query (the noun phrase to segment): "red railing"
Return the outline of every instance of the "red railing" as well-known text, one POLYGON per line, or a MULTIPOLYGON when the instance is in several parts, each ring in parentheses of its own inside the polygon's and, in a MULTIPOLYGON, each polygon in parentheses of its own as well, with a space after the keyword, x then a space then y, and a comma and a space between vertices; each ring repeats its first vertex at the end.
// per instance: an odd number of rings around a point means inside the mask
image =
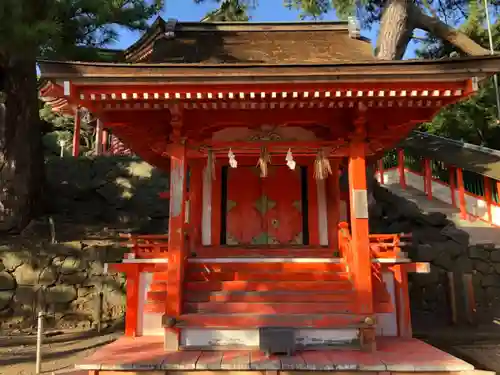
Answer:
MULTIPOLYGON (((428 200, 438 199, 459 209, 461 218, 468 221, 479 220, 484 221, 495 226, 500 226, 500 181, 485 175, 460 168, 454 165, 450 165, 440 161, 416 155, 416 151, 412 152, 401 149, 389 151, 379 163, 377 172, 379 180, 382 184, 398 184, 404 189, 411 187, 424 192, 428 200)), ((494 155, 500 159, 500 155, 494 155)))
POLYGON ((167 258, 168 250, 168 235, 145 235, 123 234, 119 234, 120 238, 124 238, 129 241, 121 243, 122 246, 130 248, 129 258, 144 259, 167 258))

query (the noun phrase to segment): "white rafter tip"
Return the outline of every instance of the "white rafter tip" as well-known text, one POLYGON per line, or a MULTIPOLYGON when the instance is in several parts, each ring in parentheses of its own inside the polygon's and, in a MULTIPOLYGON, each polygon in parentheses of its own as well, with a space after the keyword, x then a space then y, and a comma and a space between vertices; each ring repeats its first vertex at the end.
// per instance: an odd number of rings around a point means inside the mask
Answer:
POLYGON ((260 96, 262 97, 260 98, 265 98, 266 97, 266 93, 265 92, 261 92, 260 96))
POLYGON ((363 91, 358 91, 357 94, 358 97, 362 97, 363 95, 363 91))
POLYGON ((444 95, 445 96, 451 96, 451 90, 445 90, 444 95))
POLYGON ((341 91, 336 91, 335 96, 337 97, 341 97, 341 91))
POLYGON ((80 100, 84 100, 85 99, 85 95, 84 94, 80 94, 80 100))
POLYGON ((347 97, 351 97, 352 95, 352 91, 350 90, 348 91, 347 91, 346 95, 347 97))
POLYGON ((250 94, 249 94, 251 99, 254 99, 255 97, 255 92, 250 92, 250 94))
POLYGON ((401 91, 400 95, 404 97, 407 96, 407 92, 408 91, 404 90, 402 91, 401 91))
POLYGON ((297 98, 298 96, 298 92, 293 92, 292 94, 293 98, 297 98))
POLYGON ((396 96, 396 91, 394 90, 392 90, 389 92, 389 96, 393 97, 396 96))
POLYGON ((457 91, 456 89, 454 93, 456 95, 454 96, 458 96, 462 95, 462 90, 458 89, 457 91))
POLYGON ((116 99, 117 95, 114 93, 112 93, 111 96, 112 99, 116 99))
POLYGON ((208 99, 212 99, 213 98, 213 94, 211 93, 207 93, 207 97, 208 99))
POLYGON ((330 91, 326 91, 325 93, 325 97, 330 97, 331 96, 331 92, 330 91))
POLYGON ((428 90, 424 90, 423 92, 422 90, 422 96, 428 96, 429 95, 429 91, 428 90))
POLYGON ((375 96, 374 95, 374 91, 372 90, 371 90, 368 92, 368 96, 371 97, 375 96))
POLYGON ((440 95, 440 91, 438 90, 433 90, 432 95, 433 96, 439 96, 440 95))
POLYGON ((96 99, 96 95, 94 94, 90 94, 90 98, 91 100, 95 100, 96 99))
POLYGON ((138 98, 138 94, 137 93, 133 93, 132 96, 133 99, 137 99, 138 98))
POLYGON ((412 90, 410 95, 413 96, 417 96, 418 92, 416 90, 412 90))
POLYGON ((144 99, 148 99, 149 97, 148 93, 143 93, 143 97, 144 99))
POLYGON ((186 99, 191 99, 191 93, 186 93, 186 99))
POLYGON ((175 97, 176 99, 180 99, 181 96, 180 93, 175 93, 175 97))
POLYGON ((121 96, 122 99, 127 99, 127 94, 126 93, 122 93, 121 96))
POLYGON ((307 92, 303 92, 303 97, 305 98, 309 97, 309 92, 305 91, 307 92))
POLYGON ((276 92, 272 92, 271 95, 272 98, 276 98, 277 97, 277 93, 276 92))
POLYGON ((233 99, 234 97, 234 95, 231 91, 230 93, 229 91, 228 96, 229 99, 233 99))
POLYGON ((198 99, 202 99, 202 94, 198 92, 197 94, 196 92, 196 98, 198 99))
POLYGON ((380 92, 379 90, 378 96, 383 97, 385 96, 385 92, 381 90, 380 92))
POLYGON ((287 96, 287 92, 282 92, 282 98, 286 98, 287 96))
POLYGON ((103 93, 103 94, 100 95, 101 100, 106 100, 107 96, 107 95, 103 93))
POLYGON ((239 95, 240 98, 243 99, 245 98, 245 93, 244 92, 240 92, 239 95))
POLYGON ((222 92, 221 94, 219 91, 218 96, 218 98, 221 99, 223 99, 224 96, 222 92))

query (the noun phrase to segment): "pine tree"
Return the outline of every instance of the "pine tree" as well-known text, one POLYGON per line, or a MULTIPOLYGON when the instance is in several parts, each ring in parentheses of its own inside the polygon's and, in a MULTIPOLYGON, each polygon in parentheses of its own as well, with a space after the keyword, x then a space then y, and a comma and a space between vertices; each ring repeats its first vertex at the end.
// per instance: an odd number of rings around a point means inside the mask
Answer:
POLYGON ((96 49, 116 39, 117 35, 116 25, 134 29, 146 29, 147 20, 160 11, 164 0, 0 0, 0 90, 3 94, 0 104, 0 231, 16 232, 21 230, 37 212, 43 191, 43 153, 41 141, 41 130, 37 92, 36 59, 40 57, 66 59, 75 59, 96 58, 96 49), (86 46, 91 48, 80 48, 86 46))

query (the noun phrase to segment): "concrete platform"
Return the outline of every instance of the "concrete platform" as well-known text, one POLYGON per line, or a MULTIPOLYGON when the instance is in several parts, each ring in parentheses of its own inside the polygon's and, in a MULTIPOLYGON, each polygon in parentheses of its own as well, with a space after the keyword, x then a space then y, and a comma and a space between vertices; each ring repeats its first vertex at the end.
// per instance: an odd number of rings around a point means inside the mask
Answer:
POLYGON ((186 372, 228 371, 235 372, 259 371, 292 372, 312 372, 323 371, 349 373, 369 372, 428 373, 438 372, 443 373, 470 373, 475 370, 472 365, 417 339, 385 338, 377 338, 378 349, 373 353, 367 353, 352 349, 323 350, 298 352, 291 356, 275 356, 267 357, 259 351, 190 351, 164 352, 162 337, 143 337, 133 338, 123 337, 98 350, 83 362, 76 365, 76 369, 89 371, 92 375, 118 373, 131 375, 134 373, 163 374, 167 371, 186 372))

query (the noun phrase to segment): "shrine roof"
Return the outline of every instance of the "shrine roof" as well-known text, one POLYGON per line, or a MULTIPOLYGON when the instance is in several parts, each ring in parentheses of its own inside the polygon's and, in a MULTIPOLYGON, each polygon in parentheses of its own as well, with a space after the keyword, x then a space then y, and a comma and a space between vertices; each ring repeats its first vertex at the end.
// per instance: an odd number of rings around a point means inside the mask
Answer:
POLYGON ((330 82, 353 81, 359 82, 368 81, 388 82, 431 81, 435 82, 444 81, 462 81, 474 76, 481 80, 500 70, 500 55, 431 60, 373 61, 336 63, 280 64, 246 63, 217 64, 133 63, 68 62, 40 60, 39 65, 43 78, 51 80, 69 80, 82 83, 108 83, 129 81, 140 83, 243 83, 272 82, 288 82, 292 83, 316 81, 330 82))
POLYGON ((138 41, 123 52, 125 61, 134 63, 141 62, 157 63, 162 62, 195 64, 256 63, 279 64, 304 63, 323 63, 374 60, 371 42, 366 38, 350 36, 347 22, 305 22, 283 23, 225 22, 214 23, 204 22, 179 22, 171 19, 166 21, 159 17, 138 41))

